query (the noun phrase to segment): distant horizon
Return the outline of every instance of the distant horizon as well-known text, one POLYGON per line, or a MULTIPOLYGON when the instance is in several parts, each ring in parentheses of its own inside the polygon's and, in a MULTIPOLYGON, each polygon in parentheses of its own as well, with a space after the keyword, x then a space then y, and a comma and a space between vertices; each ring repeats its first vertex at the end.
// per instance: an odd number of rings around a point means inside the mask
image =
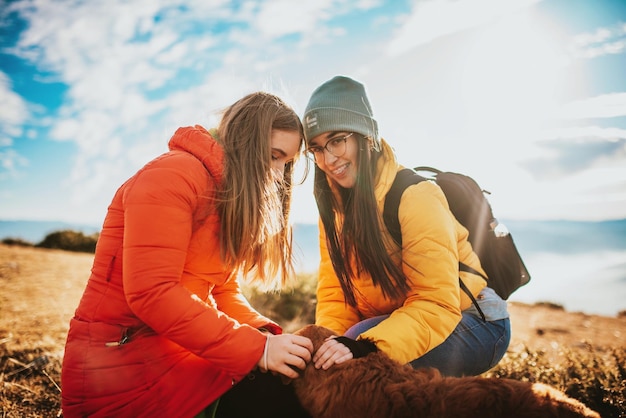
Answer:
MULTIPOLYGON (((561 221, 566 222, 578 222, 587 223, 608 222, 626 220, 626 216, 622 217, 601 219, 581 219, 559 218, 541 218, 531 217, 525 218, 497 217, 501 221, 523 222, 527 221, 532 222, 540 222, 544 221, 549 222, 557 222, 561 221)), ((5 218, 0 218, 0 222, 6 221, 7 222, 57 222, 75 224, 79 225, 94 226, 95 222, 86 222, 70 220, 66 220, 62 218, 56 218, 52 219, 46 218, 12 218, 9 217, 5 218)), ((314 225, 318 223, 315 221, 297 221, 295 222, 291 222, 292 225, 299 224, 314 225)), ((103 219, 101 223, 105 220, 103 219)))
MULTIPOLYGON (((16 223, 49 224, 53 225, 56 224, 60 226, 64 225, 80 229, 82 228, 86 228, 90 230, 94 229, 101 230, 104 219, 99 223, 90 223, 70 221, 59 219, 12 219, 2 218, 0 221, 0 239, 3 239, 9 236, 3 235, 2 228, 2 223, 16 223)), ((562 222, 565 223, 594 224, 618 222, 626 222, 626 218, 623 218, 596 220, 581 220, 559 219, 545 219, 525 218, 516 219, 498 218, 500 222, 505 224, 510 223, 558 223, 562 222)), ((317 222, 291 222, 292 227, 296 227, 298 225, 317 226, 317 222)))
MULTIPOLYGON (((528 303, 545 302, 557 303, 569 310, 612 316, 626 308, 626 219, 598 221, 544 220, 502 220, 511 232, 531 276, 531 282, 514 293, 510 300, 528 303)), ((294 227, 294 237, 296 264, 296 271, 303 274, 314 273, 319 266, 318 224, 296 223, 294 227)), ((75 224, 65 222, 0 220, 0 239, 8 238, 7 227, 19 225, 22 231, 33 235, 22 239, 32 244, 36 244, 46 238, 42 226, 49 226, 48 234, 65 228, 54 228, 63 225, 76 231, 75 224)), ((100 232, 100 226, 82 225, 88 229, 84 233, 100 232)))

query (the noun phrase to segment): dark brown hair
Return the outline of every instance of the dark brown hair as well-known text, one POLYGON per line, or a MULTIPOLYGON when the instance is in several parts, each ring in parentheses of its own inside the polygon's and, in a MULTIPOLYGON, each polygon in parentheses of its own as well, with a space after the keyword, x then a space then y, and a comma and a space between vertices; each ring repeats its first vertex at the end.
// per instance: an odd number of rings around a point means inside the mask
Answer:
POLYGON ((341 285, 347 303, 352 306, 356 305, 353 282, 363 271, 369 274, 374 284, 382 290, 384 296, 391 299, 399 299, 405 296, 409 289, 406 277, 402 270, 392 259, 384 243, 381 228, 381 215, 377 207, 374 191, 374 183, 377 161, 381 154, 378 150, 366 151, 371 141, 357 133, 358 150, 357 155, 357 178, 353 188, 344 188, 334 183, 335 193, 331 187, 325 173, 319 167, 315 166, 314 193, 320 215, 326 234, 326 239, 332 265, 341 285), (351 261, 355 262, 357 271, 353 271, 351 261))

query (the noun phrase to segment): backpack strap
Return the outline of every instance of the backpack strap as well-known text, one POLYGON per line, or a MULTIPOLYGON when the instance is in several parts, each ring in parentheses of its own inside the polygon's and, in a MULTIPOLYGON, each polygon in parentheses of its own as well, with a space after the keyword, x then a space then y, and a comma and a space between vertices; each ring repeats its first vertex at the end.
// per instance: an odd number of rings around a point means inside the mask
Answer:
MULTIPOLYGON (((400 200, 404 191, 411 185, 416 184, 428 179, 419 175, 416 171, 429 171, 436 175, 442 172, 439 170, 431 167, 421 166, 415 168, 415 171, 410 169, 403 169, 398 171, 390 189, 386 195, 383 210, 383 220, 391 236, 398 245, 402 248, 402 239, 401 228, 398 215, 400 200)), ((475 298, 471 292, 459 277, 460 288, 469 296, 484 322, 486 318, 475 298)), ((459 261, 459 270, 476 274, 487 280, 485 276, 476 270, 459 261)))
POLYGON ((469 266, 461 262, 459 262, 459 267, 460 271, 463 271, 468 272, 481 277, 486 281, 489 282, 489 279, 485 275, 469 266))
POLYGON ((401 229, 398 217, 399 206, 402 195, 406 188, 412 185, 428 179, 419 175, 414 171, 410 169, 403 169, 398 171, 390 189, 385 198, 383 213, 383 220, 389 232, 396 243, 401 247, 402 245, 402 238, 401 229))

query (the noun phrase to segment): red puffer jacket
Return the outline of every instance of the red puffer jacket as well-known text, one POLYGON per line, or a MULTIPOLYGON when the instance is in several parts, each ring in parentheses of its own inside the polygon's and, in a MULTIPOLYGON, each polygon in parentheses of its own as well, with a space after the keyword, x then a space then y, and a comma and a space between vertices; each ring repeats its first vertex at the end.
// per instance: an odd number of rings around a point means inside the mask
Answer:
POLYGON ((62 367, 62 404, 64 417, 103 416, 128 417, 151 416, 194 416, 246 375, 262 356, 266 337, 256 328, 265 327, 278 334, 281 330, 277 325, 254 310, 241 294, 236 278, 220 259, 219 222, 211 197, 223 178, 223 149, 203 127, 179 128, 169 143, 170 151, 149 163, 118 189, 109 208, 98 243, 90 277, 80 303, 70 324, 62 367))

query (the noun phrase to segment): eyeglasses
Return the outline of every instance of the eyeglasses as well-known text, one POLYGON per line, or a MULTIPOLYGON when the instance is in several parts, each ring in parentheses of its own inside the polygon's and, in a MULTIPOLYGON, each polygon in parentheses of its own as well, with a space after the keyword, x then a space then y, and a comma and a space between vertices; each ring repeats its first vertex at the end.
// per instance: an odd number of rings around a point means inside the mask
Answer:
POLYGON ((330 139, 326 142, 324 146, 313 146, 309 147, 305 150, 305 154, 316 161, 320 161, 324 156, 324 150, 328 151, 332 155, 336 157, 341 157, 346 151, 346 141, 349 137, 353 135, 353 132, 343 136, 337 136, 330 139))

